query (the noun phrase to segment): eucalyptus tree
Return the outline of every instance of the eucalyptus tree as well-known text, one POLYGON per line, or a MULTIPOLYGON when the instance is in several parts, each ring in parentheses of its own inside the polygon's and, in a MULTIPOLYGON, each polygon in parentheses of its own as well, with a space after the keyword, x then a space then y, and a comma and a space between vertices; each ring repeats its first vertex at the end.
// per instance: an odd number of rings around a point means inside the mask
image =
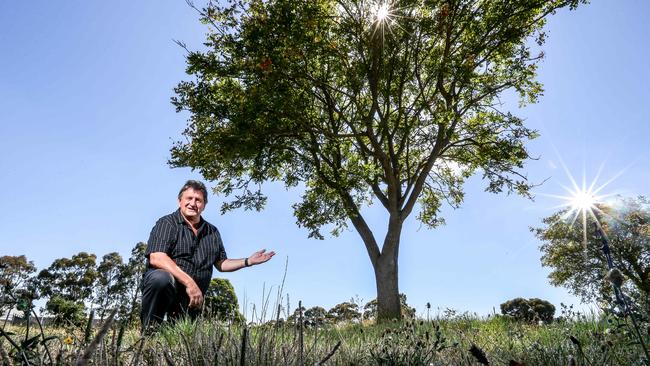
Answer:
POLYGON ((535 79, 537 65, 543 55, 539 48, 546 38, 543 29, 547 16, 564 7, 574 8, 583 0, 266 0, 232 0, 196 7, 208 29, 205 51, 187 51, 187 73, 195 78, 178 83, 172 101, 178 109, 191 113, 184 140, 172 146, 171 166, 198 169, 205 179, 215 182, 214 192, 235 198, 223 204, 222 211, 241 208, 262 210, 267 198, 259 188, 264 181, 281 181, 289 187, 304 183, 303 199, 293 205, 298 225, 308 229, 310 237, 321 238, 324 225, 336 235, 350 223, 360 235, 377 277, 378 319, 399 318, 398 257, 403 223, 413 213, 430 228, 444 222, 438 211, 445 202, 456 208, 463 200, 462 182, 477 171, 483 175, 489 192, 509 191, 528 196, 530 185, 521 169, 530 155, 523 144, 537 133, 524 125, 523 120, 509 112, 499 98, 507 91, 517 92, 522 103, 535 102, 543 89, 535 79), (386 234, 382 239, 374 234, 363 215, 363 207, 377 201, 386 209, 386 234))
POLYGON ((32 275, 36 270, 33 261, 28 261, 25 255, 15 256, 10 256, 6 255, 0 257, 0 316, 5 310, 9 310, 7 318, 11 312, 10 310, 15 307, 25 310, 31 308, 35 295, 30 283, 33 279, 32 275))
POLYGON ((28 261, 25 255, 15 256, 7 256, 0 256, 0 292, 5 293, 9 293, 13 292, 17 289, 25 287, 32 274, 36 271, 33 261, 28 261))
POLYGON ((126 269, 120 254, 116 252, 112 252, 103 256, 101 261, 97 267, 97 280, 94 289, 94 302, 98 308, 99 319, 103 320, 105 315, 109 313, 114 309, 124 303, 124 299, 127 288, 130 284, 125 281, 125 273, 126 269))
POLYGON ((47 268, 40 271, 35 279, 36 286, 41 296, 48 298, 44 308, 54 316, 55 323, 62 324, 69 322, 76 324, 82 324, 84 317, 85 301, 92 301, 92 293, 98 278, 96 262, 96 255, 81 251, 70 258, 58 258, 47 268))
MULTIPOLYGON (((552 285, 565 287, 585 302, 599 300, 614 303, 611 285, 605 278, 608 271, 607 260, 602 250, 602 242, 594 230, 587 230, 586 243, 583 224, 569 215, 566 209, 542 219, 543 227, 530 228, 541 242, 540 248, 542 265, 550 269, 549 278, 552 285)), ((599 203, 594 216, 587 216, 587 228, 591 228, 594 222, 594 217, 598 217, 603 229, 608 236, 613 264, 624 277, 623 289, 645 306, 650 306, 650 200, 642 195, 635 198, 619 198, 610 204, 599 203)))
POLYGON ((122 300, 120 306, 120 313, 126 314, 125 320, 132 323, 139 321, 139 317, 141 309, 141 286, 142 276, 146 269, 146 258, 145 254, 147 244, 143 242, 139 242, 131 249, 131 255, 129 259, 122 268, 120 280, 125 286, 122 300))

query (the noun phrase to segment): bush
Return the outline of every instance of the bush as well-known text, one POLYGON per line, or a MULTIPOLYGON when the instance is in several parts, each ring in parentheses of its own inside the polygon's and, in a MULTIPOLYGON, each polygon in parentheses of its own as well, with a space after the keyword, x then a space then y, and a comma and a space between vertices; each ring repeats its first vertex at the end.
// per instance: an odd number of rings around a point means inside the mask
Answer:
POLYGON ((555 307, 550 302, 536 298, 525 299, 523 298, 516 298, 505 302, 500 305, 501 312, 505 315, 521 321, 534 322, 542 321, 546 323, 552 322, 555 311, 555 307))
POLYGON ((70 325, 81 326, 85 323, 86 317, 84 312, 85 308, 84 304, 80 302, 69 300, 57 295, 55 295, 48 300, 45 306, 45 310, 54 316, 52 320, 54 326, 66 326, 70 325))
POLYGON ((204 315, 208 317, 217 318, 224 320, 239 322, 244 322, 245 320, 243 316, 239 311, 238 300, 233 287, 229 280, 218 278, 213 278, 210 283, 205 295, 205 311, 204 315))

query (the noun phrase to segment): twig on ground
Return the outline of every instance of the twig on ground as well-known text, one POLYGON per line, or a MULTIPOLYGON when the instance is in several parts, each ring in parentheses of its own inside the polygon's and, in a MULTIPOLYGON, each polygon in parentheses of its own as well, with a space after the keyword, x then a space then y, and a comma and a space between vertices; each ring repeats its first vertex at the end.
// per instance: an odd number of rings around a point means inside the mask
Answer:
POLYGON ((341 341, 338 341, 337 343, 330 352, 320 361, 319 361, 317 365, 324 365, 336 352, 341 345, 341 341))

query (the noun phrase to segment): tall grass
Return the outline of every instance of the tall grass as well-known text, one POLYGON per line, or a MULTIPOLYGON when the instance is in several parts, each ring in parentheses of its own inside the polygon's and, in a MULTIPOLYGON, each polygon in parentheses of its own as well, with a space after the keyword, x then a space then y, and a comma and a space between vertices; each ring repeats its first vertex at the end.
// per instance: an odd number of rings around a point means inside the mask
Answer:
POLYGON ((29 352, 20 349, 26 328, 10 327, 0 345, 4 351, 0 353, 3 364, 65 365, 69 364, 118 365, 311 365, 319 364, 336 365, 470 365, 483 364, 500 365, 640 365, 645 362, 642 350, 633 343, 633 338, 620 318, 595 315, 540 325, 518 322, 502 316, 483 318, 462 314, 428 320, 414 320, 377 325, 373 324, 340 324, 314 328, 279 322, 251 325, 229 323, 206 319, 180 321, 173 325, 167 325, 151 336, 141 337, 139 328, 126 329, 111 317, 96 329, 90 329, 86 335, 83 329, 46 329, 51 340, 30 345, 29 352), (52 358, 48 358, 47 351, 51 352, 52 358))

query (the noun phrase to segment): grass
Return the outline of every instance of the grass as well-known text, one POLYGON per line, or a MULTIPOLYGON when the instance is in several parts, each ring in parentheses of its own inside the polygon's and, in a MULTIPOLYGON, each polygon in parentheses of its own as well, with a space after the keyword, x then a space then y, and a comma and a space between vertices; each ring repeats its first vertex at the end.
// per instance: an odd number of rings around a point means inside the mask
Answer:
MULTIPOLYGON (((502 316, 483 318, 462 314, 431 320, 415 320, 377 325, 371 324, 352 324, 330 325, 319 328, 302 328, 294 325, 270 323, 252 326, 246 326, 209 320, 181 321, 174 325, 165 327, 151 337, 140 337, 139 329, 122 329, 122 336, 118 324, 108 324, 102 337, 100 327, 86 334, 84 329, 47 329, 45 338, 51 337, 49 341, 42 343, 42 338, 30 348, 28 355, 22 355, 4 339, 0 345, 4 350, 3 362, 8 365, 7 358, 14 364, 33 364, 154 365, 311 365, 319 364, 336 365, 475 365, 479 364, 506 365, 644 365, 643 351, 634 343, 627 326, 618 318, 592 316, 540 325, 517 322, 502 316), (94 343, 95 348, 88 354, 89 347, 94 343), (88 359, 82 358, 85 351, 88 359)), ((9 327, 10 338, 18 345, 25 337, 25 328, 9 327)))

